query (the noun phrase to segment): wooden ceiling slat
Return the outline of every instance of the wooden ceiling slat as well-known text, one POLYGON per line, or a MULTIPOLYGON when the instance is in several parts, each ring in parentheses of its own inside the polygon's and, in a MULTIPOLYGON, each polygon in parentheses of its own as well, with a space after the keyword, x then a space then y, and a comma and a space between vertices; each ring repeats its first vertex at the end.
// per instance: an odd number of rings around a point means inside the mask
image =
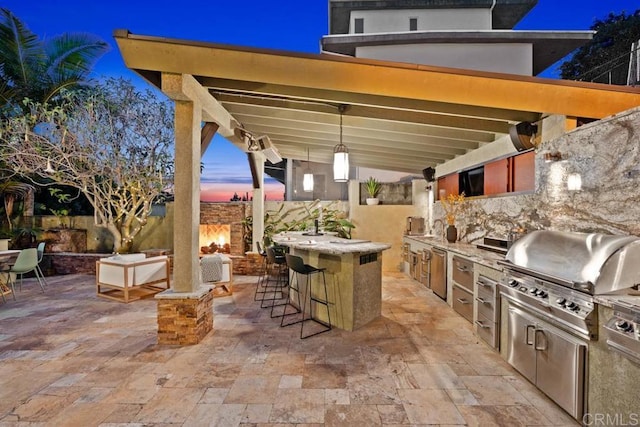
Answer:
MULTIPOLYGON (((512 125, 523 121, 536 122, 546 115, 556 114, 573 117, 603 118, 640 105, 640 89, 580 82, 575 82, 337 56, 306 54, 134 35, 125 30, 117 30, 114 36, 127 66, 159 87, 162 81, 157 75, 192 76, 200 86, 198 94, 213 95, 211 104, 253 132, 268 134, 284 157, 305 159, 305 147, 313 147, 314 157, 330 159, 333 147, 337 142, 338 106, 349 106, 344 115, 343 140, 352 151, 352 165, 419 173, 425 167, 444 162, 450 157, 475 149, 508 133, 512 125)), ((242 141, 227 129, 225 135, 242 150, 247 151, 242 141)), ((229 119, 224 119, 231 127, 239 125, 229 119)))

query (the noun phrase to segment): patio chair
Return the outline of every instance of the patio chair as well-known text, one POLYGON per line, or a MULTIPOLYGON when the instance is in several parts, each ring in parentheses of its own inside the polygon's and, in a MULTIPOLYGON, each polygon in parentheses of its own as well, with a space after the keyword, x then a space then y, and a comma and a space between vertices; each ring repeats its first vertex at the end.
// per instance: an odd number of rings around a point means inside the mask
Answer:
POLYGON ((40 242, 37 247, 38 262, 37 269, 37 270, 41 277, 42 281, 43 282, 45 286, 49 286, 45 278, 42 270, 40 266, 42 262, 45 248, 45 242, 40 242))
POLYGON ((9 269, 9 278, 14 296, 15 296, 15 282, 19 275, 20 277, 20 290, 22 289, 23 275, 33 271, 43 292, 45 291, 43 282, 37 267, 38 267, 38 256, 36 248, 27 248, 29 249, 24 249, 19 253, 14 265, 9 269))

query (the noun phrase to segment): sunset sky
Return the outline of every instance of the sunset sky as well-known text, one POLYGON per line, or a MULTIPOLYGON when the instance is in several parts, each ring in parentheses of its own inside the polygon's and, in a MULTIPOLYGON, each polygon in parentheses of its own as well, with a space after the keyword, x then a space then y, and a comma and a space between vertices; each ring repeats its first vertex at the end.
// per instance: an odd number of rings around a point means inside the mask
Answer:
MULTIPOLYGON (((9 9, 21 19, 30 30, 43 38, 66 32, 88 32, 100 36, 113 47, 96 65, 94 72, 96 79, 104 76, 129 78, 140 87, 148 87, 144 81, 125 67, 112 35, 115 29, 129 29, 131 33, 228 44, 312 53, 319 53, 321 37, 328 33, 328 0, 306 0, 295 2, 288 0, 241 0, 231 1, 211 0, 207 2, 192 0, 173 1, 163 0, 111 0, 107 1, 53 0, 2 0, 0 6, 9 9)), ((539 0, 538 4, 517 26, 515 30, 587 30, 596 18, 605 18, 609 12, 634 11, 640 7, 638 0, 539 0)), ((247 192, 252 193, 251 177, 246 154, 217 134, 203 159, 204 167, 201 183, 202 201, 227 201, 236 193, 241 197, 247 192)), ((283 200, 284 186, 268 178, 265 186, 266 200, 283 200)), ((541 76, 557 78, 557 67, 553 66, 541 76)))

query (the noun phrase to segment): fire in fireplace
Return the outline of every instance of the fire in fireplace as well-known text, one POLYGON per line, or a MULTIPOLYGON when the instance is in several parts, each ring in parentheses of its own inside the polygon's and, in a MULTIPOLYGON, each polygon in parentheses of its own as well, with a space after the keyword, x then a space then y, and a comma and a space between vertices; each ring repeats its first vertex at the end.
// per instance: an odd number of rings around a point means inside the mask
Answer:
POLYGON ((229 224, 201 224, 199 227, 199 240, 200 252, 204 254, 219 253, 231 253, 230 247, 231 227, 229 224))

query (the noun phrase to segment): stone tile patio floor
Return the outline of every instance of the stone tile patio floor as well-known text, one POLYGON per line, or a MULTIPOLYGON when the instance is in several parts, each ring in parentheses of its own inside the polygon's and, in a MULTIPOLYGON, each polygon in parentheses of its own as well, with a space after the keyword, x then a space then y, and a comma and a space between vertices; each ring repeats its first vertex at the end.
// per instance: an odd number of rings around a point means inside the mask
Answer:
POLYGON ((161 346, 156 343, 156 301, 150 299, 124 304, 95 297, 94 276, 76 275, 50 277, 46 293, 41 293, 34 279, 26 279, 17 301, 0 302, 0 426, 288 426, 503 425, 578 425, 472 333, 472 326, 428 290, 398 273, 383 276, 383 316, 355 332, 336 330, 300 341, 298 326, 284 328, 253 300, 256 277, 237 276, 233 296, 214 300, 214 330, 198 345, 186 347, 161 346))

